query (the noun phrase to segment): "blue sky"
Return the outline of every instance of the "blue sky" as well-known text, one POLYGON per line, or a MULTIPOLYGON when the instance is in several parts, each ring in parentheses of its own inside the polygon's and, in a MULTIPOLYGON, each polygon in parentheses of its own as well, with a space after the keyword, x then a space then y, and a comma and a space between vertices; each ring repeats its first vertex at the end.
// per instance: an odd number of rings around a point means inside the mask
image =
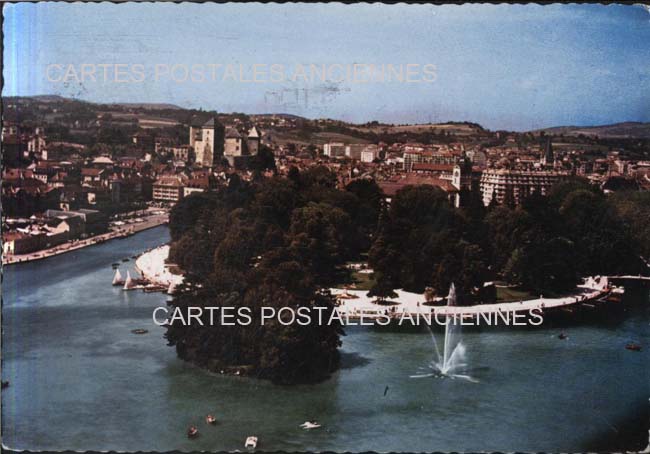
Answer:
POLYGON ((457 120, 475 121, 493 129, 525 130, 558 125, 589 125, 628 121, 650 121, 650 13, 642 7, 623 5, 405 5, 279 4, 25 3, 4 5, 5 52, 3 57, 4 95, 58 94, 98 102, 163 102, 189 107, 251 113, 286 112, 314 118, 327 117, 359 122, 374 120, 398 123, 457 120), (188 66, 209 63, 241 65, 248 69, 253 64, 280 64, 290 69, 300 64, 435 64, 436 81, 427 83, 378 82, 365 84, 293 81, 252 84, 239 81, 175 82, 169 78, 155 81, 151 69, 159 64, 188 66), (53 82, 46 78, 47 65, 142 64, 146 70, 143 82, 118 84, 112 80, 53 82))

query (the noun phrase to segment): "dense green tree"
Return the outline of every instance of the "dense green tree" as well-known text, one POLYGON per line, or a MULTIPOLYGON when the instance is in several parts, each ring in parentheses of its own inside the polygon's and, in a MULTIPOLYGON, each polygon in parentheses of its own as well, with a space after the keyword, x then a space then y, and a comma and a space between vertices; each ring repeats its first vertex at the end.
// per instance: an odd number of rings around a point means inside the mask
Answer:
POLYGON ((535 241, 514 250, 504 269, 504 275, 510 282, 518 284, 528 289, 543 293, 550 294, 565 292, 573 289, 578 282, 578 275, 575 262, 575 251, 573 243, 565 238, 558 237, 545 241, 535 241))
POLYGON ((272 150, 268 146, 262 145, 259 149, 257 155, 254 156, 252 160, 251 167, 254 171, 258 172, 262 172, 268 170, 276 171, 275 156, 272 150))
POLYGON ((636 243, 639 245, 639 251, 645 260, 650 260, 650 192, 623 192, 612 195, 612 202, 622 220, 627 226, 636 243))
POLYGON ((194 228, 200 216, 210 209, 213 209, 217 204, 217 199, 210 195, 202 193, 193 193, 184 199, 182 203, 176 204, 170 213, 170 234, 173 241, 180 239, 186 233, 194 228))
MULTIPOLYGON (((246 182, 233 174, 227 186, 212 192, 189 196, 177 204, 170 216, 172 244, 169 258, 183 269, 187 281, 175 294, 171 306, 182 308, 195 305, 249 308, 254 315, 261 306, 321 309, 330 315, 335 301, 325 289, 336 284, 347 271, 343 264, 368 252, 368 262, 375 272, 375 282, 368 294, 380 300, 395 297, 394 289, 433 294, 446 295, 452 281, 457 286, 460 304, 494 300, 494 288, 488 293, 483 284, 498 277, 529 290, 553 296, 571 290, 583 275, 634 273, 648 271, 638 256, 650 254, 650 201, 646 194, 624 194, 608 197, 580 179, 570 180, 553 188, 548 197, 533 193, 517 207, 507 205, 483 207, 479 200, 467 199, 463 207, 456 210, 445 192, 433 186, 408 186, 397 192, 388 207, 374 181, 356 180, 342 190, 336 188, 336 175, 323 166, 302 172, 292 167, 287 178, 277 176, 246 182)), ((213 370, 243 366, 249 373, 283 383, 320 380, 338 366, 341 326, 333 325, 269 323, 261 326, 258 314, 250 326, 186 326, 176 323, 168 328, 167 338, 182 358, 213 370)))
MULTIPOLYGON (((320 201, 319 192, 311 190, 317 185, 326 191, 330 200, 357 200, 356 196, 333 188, 326 172, 319 172, 316 178, 309 177, 304 180, 299 172, 294 176, 302 187, 296 188, 296 181, 277 177, 249 183, 232 176, 227 187, 197 198, 190 197, 180 202, 174 210, 172 222, 176 222, 171 256, 186 272, 188 283, 174 294, 173 307, 186 307, 190 305, 228 305, 250 308, 255 315, 260 306, 302 308, 323 307, 326 317, 333 309, 333 297, 321 289, 334 283, 339 268, 356 250, 353 242, 359 235, 357 227, 345 210, 320 201)), ((250 373, 279 382, 311 381, 321 379, 337 367, 340 326, 313 322, 305 326, 272 322, 261 326, 256 318, 251 326, 228 326, 186 327, 177 322, 168 328, 167 337, 182 358, 213 370, 242 366, 250 373)))

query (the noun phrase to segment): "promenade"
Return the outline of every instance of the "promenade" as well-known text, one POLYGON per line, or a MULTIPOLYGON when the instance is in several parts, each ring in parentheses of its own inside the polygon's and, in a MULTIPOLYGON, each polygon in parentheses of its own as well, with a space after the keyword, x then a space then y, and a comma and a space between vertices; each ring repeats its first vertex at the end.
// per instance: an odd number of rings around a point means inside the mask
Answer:
POLYGON ((598 297, 606 291, 607 280, 605 277, 600 283, 588 280, 585 284, 578 286, 572 295, 558 298, 547 298, 543 297, 517 302, 512 302, 488 304, 480 304, 469 306, 450 306, 442 305, 438 306, 424 305, 425 299, 423 294, 412 293, 401 290, 396 290, 398 297, 390 299, 395 305, 378 305, 374 297, 368 297, 366 290, 331 289, 332 294, 336 297, 339 304, 337 308, 340 314, 353 318, 363 316, 370 319, 374 316, 379 316, 394 307, 396 315, 407 314, 414 316, 421 314, 437 314, 441 316, 475 316, 481 314, 494 314, 502 312, 528 312, 532 310, 544 311, 549 309, 565 307, 590 300, 598 297))
MULTIPOLYGON (((432 306, 423 304, 426 300, 424 295, 396 289, 397 297, 391 299, 392 305, 378 305, 374 297, 369 297, 366 290, 356 290, 332 288, 331 293, 336 297, 338 304, 337 309, 340 314, 352 318, 363 316, 369 319, 380 316, 394 307, 396 315, 407 314, 415 316, 419 314, 437 314, 441 316, 475 316, 481 314, 493 314, 501 312, 528 312, 532 310, 544 311, 550 309, 568 307, 595 299, 605 294, 608 290, 608 277, 589 277, 569 295, 556 298, 547 298, 542 295, 538 298, 516 302, 511 302, 488 304, 481 304, 470 306, 432 306)), ((184 278, 180 275, 172 274, 166 264, 170 246, 165 245, 142 254, 135 263, 137 267, 144 277, 153 283, 167 286, 171 284, 175 286, 181 283, 184 278)))
POLYGON ((104 243, 106 241, 126 237, 138 232, 159 226, 168 222, 168 214, 151 214, 142 216, 143 221, 111 228, 109 232, 84 239, 71 241, 46 249, 39 250, 28 254, 10 255, 3 255, 2 262, 3 265, 8 265, 39 260, 73 251, 95 245, 104 243))

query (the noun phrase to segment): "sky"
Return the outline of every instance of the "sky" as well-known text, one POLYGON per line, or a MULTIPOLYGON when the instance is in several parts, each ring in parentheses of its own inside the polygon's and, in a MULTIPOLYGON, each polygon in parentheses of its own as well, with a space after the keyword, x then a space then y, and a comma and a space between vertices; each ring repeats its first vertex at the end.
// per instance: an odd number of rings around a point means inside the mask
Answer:
POLYGON ((630 121, 650 121, 650 9, 629 5, 442 5, 324 4, 62 3, 4 4, 3 96, 53 94, 97 102, 167 103, 222 112, 269 113, 290 113, 311 118, 333 118, 355 122, 378 121, 394 123, 473 121, 491 129, 526 130, 563 125, 585 126, 630 121), (368 79, 361 69, 391 65, 402 71, 402 80, 368 79), (302 77, 310 65, 332 72, 325 79, 302 77), (272 78, 270 72, 271 64, 281 69, 272 78), (344 73, 350 68, 359 68, 359 73, 344 73), (253 64, 258 69, 253 82, 253 64))

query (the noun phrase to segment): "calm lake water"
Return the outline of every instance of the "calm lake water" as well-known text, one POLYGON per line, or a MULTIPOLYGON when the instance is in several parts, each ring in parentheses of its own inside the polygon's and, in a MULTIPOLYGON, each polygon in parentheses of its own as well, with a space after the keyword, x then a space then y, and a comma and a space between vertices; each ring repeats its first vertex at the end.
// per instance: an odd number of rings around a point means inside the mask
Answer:
POLYGON ((568 340, 557 339, 558 329, 472 331, 463 334, 470 366, 479 382, 433 378, 410 379, 431 361, 433 352, 429 333, 384 332, 364 327, 348 328, 343 341, 343 368, 328 380, 317 385, 284 387, 253 379, 213 375, 181 362, 162 337, 165 330, 152 324, 152 309, 165 303, 166 295, 124 291, 110 285, 113 262, 120 262, 123 272, 134 263, 120 261, 169 240, 167 227, 160 227, 126 238, 45 260, 4 268, 2 378, 12 384, 2 392, 2 428, 4 445, 15 449, 48 450, 240 450, 247 435, 259 436, 259 449, 294 451, 582 451, 592 447, 595 440, 619 433, 628 419, 646 411, 650 394, 650 335, 648 309, 633 311, 610 322, 567 327, 568 340), (323 423, 321 430, 303 431, 297 426, 310 418, 323 423), (184 434, 191 423, 200 428, 201 437, 189 441, 184 434), (631 340, 643 343, 643 352, 631 352, 622 347, 631 340), (216 414, 220 424, 209 427, 202 421, 206 413, 216 414), (145 336, 130 333, 136 327, 150 330, 145 336))

